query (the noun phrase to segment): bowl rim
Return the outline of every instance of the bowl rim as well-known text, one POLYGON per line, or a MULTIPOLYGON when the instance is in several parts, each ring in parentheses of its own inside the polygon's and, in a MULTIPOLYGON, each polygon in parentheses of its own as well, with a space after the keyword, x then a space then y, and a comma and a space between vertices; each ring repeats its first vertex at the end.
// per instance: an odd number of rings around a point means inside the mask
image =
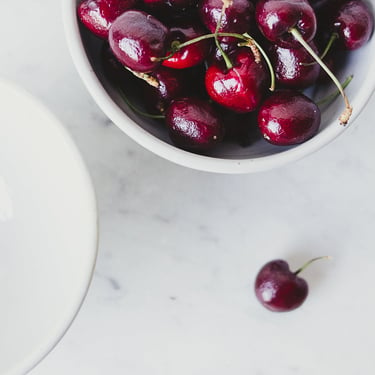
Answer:
POLYGON ((228 159, 195 154, 181 149, 175 146, 163 141, 145 130, 125 114, 121 108, 115 103, 103 86, 95 73, 86 53, 80 33, 79 24, 76 8, 77 0, 62 0, 62 11, 64 28, 69 50, 76 69, 88 91, 96 103, 112 122, 131 138, 144 148, 165 159, 177 164, 200 171, 230 174, 241 174, 264 171, 279 167, 300 159, 318 150, 335 139, 353 124, 375 91, 375 70, 363 83, 360 91, 352 102, 352 106, 355 110, 348 125, 329 126, 307 141, 280 153, 248 159, 228 159))

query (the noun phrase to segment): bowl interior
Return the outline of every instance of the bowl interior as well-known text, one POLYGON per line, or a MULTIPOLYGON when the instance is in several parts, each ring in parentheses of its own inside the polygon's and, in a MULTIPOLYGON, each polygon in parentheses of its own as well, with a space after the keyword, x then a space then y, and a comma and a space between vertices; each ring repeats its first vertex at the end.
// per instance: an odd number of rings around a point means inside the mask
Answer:
MULTIPOLYGON (((328 106, 322 108, 322 120, 319 132, 314 138, 302 144, 290 147, 282 147, 272 145, 260 138, 255 139, 253 143, 246 147, 242 147, 234 143, 224 143, 211 152, 209 156, 199 156, 177 149, 172 143, 169 138, 167 129, 156 122, 135 113, 128 106, 120 95, 117 88, 108 80, 103 71, 101 60, 101 53, 103 42, 94 36, 79 23, 74 9, 70 9, 75 20, 81 44, 87 59, 98 80, 96 86, 100 85, 112 102, 123 112, 122 116, 112 116, 111 110, 104 103, 98 103, 110 118, 127 133, 130 127, 139 127, 145 131, 140 133, 142 137, 153 137, 152 142, 145 145, 139 137, 131 135, 134 139, 152 150, 153 144, 167 152, 158 152, 155 147, 153 151, 173 160, 173 155, 181 154, 185 158, 191 157, 196 161, 209 157, 218 160, 234 160, 240 163, 247 160, 258 161, 273 161, 277 158, 281 160, 297 159, 319 148, 333 139, 347 128, 338 124, 338 118, 344 107, 343 101, 340 97, 328 106)), ((352 124, 370 97, 375 87, 375 71, 369 63, 374 54, 375 37, 367 45, 358 50, 342 56, 343 65, 336 74, 341 83, 350 75, 355 76, 346 90, 354 109, 352 117, 348 126, 352 124)), ((335 91, 335 87, 331 82, 323 86, 312 88, 307 92, 310 97, 318 100, 335 91)), ((141 98, 133 96, 133 88, 127 91, 125 86, 124 90, 129 98, 140 108, 145 108, 141 98)), ((71 0, 75 7, 79 1, 71 0)))

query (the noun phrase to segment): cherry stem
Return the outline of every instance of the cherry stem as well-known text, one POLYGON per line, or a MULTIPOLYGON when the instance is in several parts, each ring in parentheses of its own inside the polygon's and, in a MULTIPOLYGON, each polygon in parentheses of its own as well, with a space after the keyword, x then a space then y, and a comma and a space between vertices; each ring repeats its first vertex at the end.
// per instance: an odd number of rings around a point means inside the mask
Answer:
POLYGON ((327 260, 331 260, 333 258, 330 256, 321 256, 312 259, 308 261, 304 264, 298 270, 293 273, 296 275, 297 275, 304 270, 312 263, 318 260, 327 259, 327 260))
POLYGON ((330 77, 337 87, 344 100, 345 104, 345 109, 339 117, 339 121, 341 125, 346 125, 348 122, 352 113, 353 109, 350 104, 348 99, 341 84, 333 73, 314 51, 310 46, 303 38, 300 32, 296 28, 292 28, 288 30, 294 37, 310 54, 330 77))
POLYGON ((219 20, 217 23, 216 28, 214 34, 215 43, 223 58, 225 62, 226 66, 228 70, 232 68, 233 66, 228 56, 224 51, 218 39, 218 34, 222 21, 225 11, 232 3, 231 0, 223 0, 223 4, 219 20))
POLYGON ((159 86, 159 81, 154 77, 146 73, 133 71, 133 70, 129 68, 124 66, 124 68, 128 70, 130 72, 135 76, 143 80, 150 85, 156 88, 160 87, 159 86))
POLYGON ((270 91, 274 91, 275 87, 275 75, 272 64, 266 53, 261 46, 257 43, 255 39, 248 34, 247 33, 243 34, 224 32, 218 32, 217 34, 213 33, 214 34, 205 34, 187 41, 179 44, 175 44, 175 49, 172 53, 167 56, 161 58, 157 58, 154 60, 158 60, 162 61, 172 57, 174 53, 183 48, 190 45, 201 41, 206 39, 215 38, 215 34, 219 37, 231 37, 239 39, 245 42, 242 44, 241 45, 249 46, 249 43, 253 43, 261 53, 268 67, 270 73, 271 81, 270 87, 270 91))
MULTIPOLYGON (((335 40, 338 39, 339 35, 335 32, 333 32, 324 50, 320 56, 320 59, 323 60, 328 53, 332 46, 335 40)), ((306 66, 310 66, 316 64, 317 64, 316 60, 315 62, 309 63, 301 63, 301 65, 306 66)))
POLYGON ((268 56, 261 46, 258 44, 256 40, 249 35, 249 34, 246 33, 242 35, 249 39, 248 40, 249 42, 254 44, 258 50, 262 55, 269 69, 271 81, 269 90, 271 91, 275 91, 276 79, 273 67, 271 62, 268 56))
POLYGON ((142 116, 155 119, 165 119, 165 116, 160 114, 150 114, 141 110, 132 104, 127 97, 123 91, 119 86, 118 89, 118 90, 121 96, 124 101, 129 107, 132 110, 142 116))
MULTIPOLYGON (((319 106, 323 105, 327 103, 330 103, 337 98, 340 94, 341 93, 337 90, 333 93, 332 93, 316 102, 317 105, 319 106)), ((349 85, 353 78, 353 75, 351 75, 346 78, 346 79, 342 84, 343 89, 344 89, 349 85)))

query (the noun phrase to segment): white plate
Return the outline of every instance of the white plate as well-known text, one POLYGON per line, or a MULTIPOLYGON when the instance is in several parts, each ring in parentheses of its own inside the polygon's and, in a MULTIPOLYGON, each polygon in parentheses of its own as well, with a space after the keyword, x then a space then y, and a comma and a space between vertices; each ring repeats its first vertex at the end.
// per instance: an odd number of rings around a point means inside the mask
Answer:
POLYGON ((77 149, 64 129, 54 117, 28 94, 8 83, 0 81, 0 272, 0 295, 1 299, 0 318, 0 375, 24 374, 46 355, 65 333, 75 316, 86 294, 93 272, 97 250, 97 222, 96 203, 91 181, 77 149))

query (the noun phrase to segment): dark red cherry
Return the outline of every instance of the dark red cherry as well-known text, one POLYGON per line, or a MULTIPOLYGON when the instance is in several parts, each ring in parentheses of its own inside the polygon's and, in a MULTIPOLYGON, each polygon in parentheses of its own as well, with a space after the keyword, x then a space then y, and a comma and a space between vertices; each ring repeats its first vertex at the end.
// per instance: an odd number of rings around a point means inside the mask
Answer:
POLYGON ((160 64, 159 58, 165 56, 166 48, 166 41, 168 30, 166 26, 153 16, 144 12, 136 10, 130 10, 125 12, 114 21, 110 29, 109 36, 109 43, 114 54, 121 63, 130 69, 137 72, 150 72, 156 69, 160 64))
POLYGON ((144 102, 150 112, 163 113, 173 99, 185 96, 189 93, 190 87, 188 76, 185 71, 167 68, 162 66, 150 74, 158 81, 158 86, 154 87, 148 84, 144 83, 144 102))
POLYGON ((228 70, 223 62, 215 63, 209 67, 206 72, 205 81, 206 89, 209 95, 214 101, 227 108, 240 113, 250 112, 256 109, 259 105, 264 96, 268 82, 268 73, 262 61, 256 62, 253 54, 249 48, 244 47, 238 49, 235 53, 229 56, 233 64, 232 68, 228 70))
POLYGON ((166 112, 166 123, 169 129, 170 136, 173 142, 179 147, 183 149, 198 152, 207 152, 213 148, 222 141, 224 134, 224 127, 219 115, 208 101, 195 98, 182 98, 172 101, 166 112))
POLYGON ((257 123, 256 112, 244 113, 236 113, 232 111, 223 110, 225 111, 221 115, 225 128, 225 136, 224 141, 231 143, 234 143, 243 147, 247 147, 262 138, 261 137, 257 123))
MULTIPOLYGON (((287 88, 303 89, 315 83, 319 76, 320 72, 320 67, 310 55, 305 48, 285 48, 274 44, 268 50, 269 56, 274 68, 277 83, 281 86, 287 88)), ((314 43, 310 41, 310 45, 317 54, 318 52, 314 43)))
POLYGON ((334 28, 339 35, 340 44, 347 50, 354 50, 360 48, 370 39, 374 26, 374 17, 368 5, 363 0, 352 0, 342 5, 333 20, 334 28))
POLYGON ((301 143, 307 140, 316 134, 320 126, 321 114, 319 108, 313 101, 303 94, 293 90, 280 90, 272 95, 263 102, 259 110, 258 117, 258 126, 264 138, 269 142, 276 145, 293 145, 301 143))
POLYGON ((162 22, 167 25, 172 22, 173 23, 177 20, 181 20, 184 22, 192 18, 197 18, 196 13, 197 0, 139 0, 143 6, 142 9, 148 13, 152 14, 154 16, 162 22))
POLYGON ((291 271, 287 262, 283 260, 273 260, 264 265, 257 275, 255 282, 255 292, 256 296, 263 306, 272 311, 279 312, 284 312, 293 310, 299 307, 305 301, 308 294, 308 283, 296 273, 291 271))
POLYGON ((126 82, 129 75, 134 75, 124 68, 124 67, 115 56, 112 51, 110 47, 107 43, 104 43, 101 50, 101 63, 103 70, 104 75, 113 83, 119 83, 126 82))
MULTIPOLYGON (((228 55, 233 54, 238 48, 238 40, 231 42, 220 41, 220 45, 223 51, 228 55)), ((221 62, 223 61, 223 57, 221 51, 216 47, 211 49, 211 52, 207 60, 209 65, 210 65, 217 62, 221 62)))
POLYGON ((175 11, 182 10, 187 8, 191 8, 197 4, 197 0, 142 0, 143 3, 146 7, 149 10, 157 13, 161 11, 166 11, 170 13, 171 16, 173 10, 175 11))
POLYGON ((297 29, 300 33, 305 41, 309 42, 314 38, 317 27, 316 17, 313 9, 307 0, 261 0, 257 2, 255 14, 256 19, 259 29, 268 40, 284 47, 299 47, 299 43, 290 32, 291 27, 297 29))
POLYGON ((324 12, 331 8, 333 6, 337 6, 348 0, 309 0, 309 2, 313 8, 313 9, 317 11, 321 10, 324 12))
MULTIPOLYGON (((330 53, 326 56, 325 56, 323 60, 327 67, 328 67, 334 74, 337 69, 342 63, 345 58, 344 56, 338 54, 338 58, 334 53, 330 53)), ((321 69, 317 81, 318 84, 326 84, 331 81, 331 79, 326 73, 323 69, 321 69)))
MULTIPOLYGON (((251 27, 255 22, 254 17, 254 5, 248 0, 231 0, 230 5, 226 8, 222 17, 219 32, 244 33, 249 31, 251 27)), ((223 4, 223 0, 201 0, 198 5, 198 8, 201 19, 204 24, 211 33, 214 33, 221 16, 223 4)))
POLYGON ((81 2, 78 8, 78 16, 82 23, 94 34, 102 38, 107 39, 109 30, 114 20, 125 11, 134 7, 137 1, 138 0, 86 0, 81 2))
MULTIPOLYGON (((211 48, 211 40, 206 39, 185 47, 173 54, 173 56, 168 59, 163 61, 162 65, 176 69, 185 69, 200 64, 205 60, 209 53, 211 48)), ((197 23, 191 23, 189 24, 183 24, 179 26, 174 26, 170 27, 167 45, 171 45, 175 41, 182 43, 208 33, 205 29, 197 23)), ((167 51, 166 56, 171 52, 167 51)))

